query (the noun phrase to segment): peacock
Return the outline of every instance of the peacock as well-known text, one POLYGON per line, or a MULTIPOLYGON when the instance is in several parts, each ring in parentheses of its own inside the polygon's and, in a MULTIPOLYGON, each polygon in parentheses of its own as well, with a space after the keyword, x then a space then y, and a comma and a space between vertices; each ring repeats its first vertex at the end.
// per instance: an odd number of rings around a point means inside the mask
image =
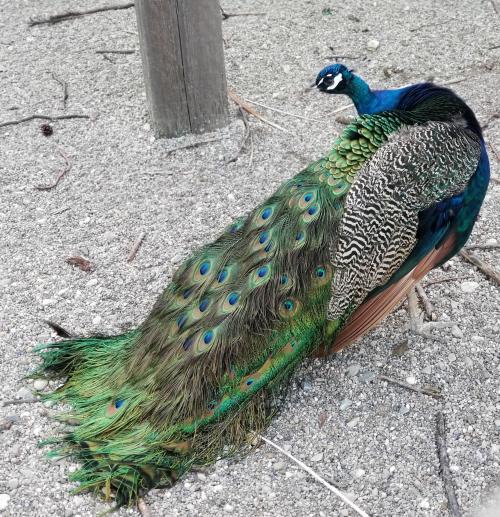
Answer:
POLYGON ((83 490, 102 491, 119 505, 132 504, 151 488, 170 486, 191 469, 250 448, 255 434, 263 432, 276 409, 276 396, 304 358, 335 353, 364 334, 392 310, 419 279, 457 253, 470 235, 487 188, 490 168, 481 129, 470 107, 452 91, 426 82, 398 90, 373 91, 344 65, 336 64, 321 70, 314 85, 322 92, 349 95, 360 115, 342 131, 330 151, 284 184, 246 216, 236 219, 217 240, 200 248, 180 266, 140 327, 119 335, 72 338, 37 346, 43 362, 34 375, 66 380, 46 398, 68 403, 72 410, 63 416, 74 425, 64 435, 47 440, 55 445, 54 456, 74 456, 83 466, 70 477, 83 490))

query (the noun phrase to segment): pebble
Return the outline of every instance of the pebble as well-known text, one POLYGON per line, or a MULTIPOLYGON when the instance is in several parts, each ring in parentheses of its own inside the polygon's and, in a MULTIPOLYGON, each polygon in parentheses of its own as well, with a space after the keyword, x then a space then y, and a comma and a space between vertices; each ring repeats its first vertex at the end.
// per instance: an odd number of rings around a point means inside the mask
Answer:
POLYGON ((464 363, 465 363, 467 367, 472 367, 473 365, 473 360, 469 357, 468 356, 464 358, 464 363))
POLYGON ((375 39, 372 39, 367 42, 367 49, 371 51, 374 51, 378 49, 380 45, 380 43, 379 41, 375 39))
POLYGON ((351 400, 346 398, 347 399, 342 400, 340 404, 340 410, 342 410, 342 411, 347 409, 352 405, 352 401, 351 400))
POLYGON ((98 282, 99 281, 95 278, 94 278, 90 280, 89 280, 86 285, 89 287, 96 286, 98 282))
POLYGON ((449 353, 448 356, 448 362, 452 363, 453 362, 456 360, 456 355, 453 353, 449 353))
POLYGON ((423 368, 422 372, 427 375, 430 375, 432 372, 432 368, 431 366, 427 366, 423 368))
POLYGON ((347 427, 352 428, 356 426, 359 422, 359 417, 355 417, 347 423, 347 427))
POLYGON ((354 477, 358 479, 364 476, 366 472, 365 471, 364 469, 360 468, 359 468, 355 470, 353 474, 354 474, 354 477))
POLYGON ((475 291, 479 286, 479 283, 474 281, 466 281, 461 284, 461 290, 465 293, 471 293, 475 291))
POLYGON ((234 511, 234 507, 231 504, 227 503, 226 503, 223 509, 225 510, 223 511, 230 513, 228 512, 232 512, 234 511))
POLYGON ((28 389, 25 387, 23 387, 17 392, 16 397, 19 399, 29 399, 33 398, 32 392, 28 389))
POLYGON ((311 462, 319 462, 323 460, 323 453, 318 453, 311 457, 311 462))
POLYGON ((18 488, 19 486, 19 481, 16 479, 10 479, 9 481, 8 479, 7 485, 10 490, 14 490, 18 488))
POLYGON ((403 416, 409 413, 410 412, 410 408, 408 406, 404 405, 403 405, 400 407, 399 414, 403 416))
POLYGON ((110 231, 106 231, 102 236, 103 240, 107 242, 111 242, 112 241, 116 238, 116 234, 110 231))
POLYGON ((99 325, 101 323, 102 319, 103 318, 99 315, 98 315, 94 317, 92 321, 93 325, 99 325))
POLYGON ((406 382, 411 385, 412 385, 416 384, 417 380, 415 376, 412 375, 406 378, 406 382))
POLYGON ((500 429, 500 419, 496 419, 495 421, 495 425, 497 429, 500 429))
POLYGON ((45 306, 50 306, 55 304, 58 302, 54 299, 43 299, 42 301, 42 305, 45 306))
POLYGON ((45 379, 36 379, 33 384, 34 389, 38 391, 45 389, 48 384, 48 381, 45 379))
POLYGON ((430 504, 428 500, 426 499, 425 499, 421 501, 419 506, 423 509, 428 509, 430 508, 430 504))
POLYGON ((0 511, 4 510, 6 509, 8 505, 10 500, 10 496, 7 494, 0 494, 0 511))
POLYGON ((463 333, 457 325, 454 325, 451 330, 451 333, 453 337, 458 338, 463 338, 464 334, 463 333))
POLYGON ((283 471, 286 469, 286 465, 284 462, 280 461, 279 461, 274 464, 274 470, 277 471, 283 471))
POLYGON ((498 243, 497 239, 493 238, 488 238, 485 243, 486 245, 490 246, 494 246, 498 244, 498 243))
POLYGON ((347 373, 349 377, 353 377, 357 375, 359 373, 360 369, 361 368, 359 364, 354 364, 350 366, 349 366, 347 370, 347 373))
POLYGON ((360 377, 360 379, 362 382, 367 384, 373 381, 377 376, 376 372, 370 371, 366 371, 368 372, 364 372, 360 377))
POLYGON ((200 481, 206 481, 207 477, 204 473, 200 472, 199 473, 198 471, 197 476, 200 481))

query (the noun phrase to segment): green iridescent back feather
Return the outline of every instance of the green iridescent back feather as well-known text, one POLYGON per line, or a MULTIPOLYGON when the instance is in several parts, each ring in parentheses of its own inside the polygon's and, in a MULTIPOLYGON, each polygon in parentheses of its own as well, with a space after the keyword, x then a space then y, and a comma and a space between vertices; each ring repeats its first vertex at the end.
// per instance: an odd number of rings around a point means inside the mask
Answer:
POLYGON ((359 169, 402 123, 396 114, 361 116, 346 128, 326 157, 314 163, 282 186, 268 199, 246 217, 236 220, 219 239, 199 250, 181 266, 145 321, 137 330, 119 336, 70 340, 38 347, 44 362, 36 374, 54 377, 68 376, 66 383, 48 398, 69 402, 72 414, 62 416, 81 423, 59 440, 60 446, 53 455, 71 455, 83 462, 83 468, 71 476, 80 483, 80 489, 103 489, 121 504, 133 502, 143 491, 156 486, 170 485, 192 466, 210 463, 219 457, 239 451, 251 432, 263 430, 268 421, 271 394, 288 379, 299 362, 323 343, 332 272, 328 257, 329 245, 336 236, 345 197, 359 169))

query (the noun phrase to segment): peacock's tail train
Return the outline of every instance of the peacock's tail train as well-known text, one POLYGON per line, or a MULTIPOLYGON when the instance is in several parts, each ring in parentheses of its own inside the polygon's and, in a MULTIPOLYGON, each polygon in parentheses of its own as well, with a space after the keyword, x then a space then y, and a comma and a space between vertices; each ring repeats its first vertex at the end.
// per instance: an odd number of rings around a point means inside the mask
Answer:
MULTIPOLYGON (((115 497, 118 504, 130 504, 149 488, 171 485, 191 467, 211 463, 220 457, 240 451, 251 433, 260 432, 269 420, 275 391, 289 379, 296 366, 310 354, 326 348, 351 315, 358 322, 353 338, 376 321, 386 303, 378 304, 373 313, 368 298, 374 290, 403 282, 424 259, 450 235, 457 220, 446 207, 462 192, 476 168, 480 153, 479 138, 460 125, 445 123, 424 124, 429 120, 448 120, 448 106, 455 107, 446 90, 438 105, 427 102, 422 110, 409 113, 396 111, 360 117, 346 128, 326 157, 314 163, 285 184, 245 218, 238 219, 216 241, 200 249, 180 267, 143 324, 137 330, 117 336, 73 339, 38 347, 44 361, 36 374, 66 378, 66 382, 48 397, 71 405, 70 421, 79 425, 60 438, 56 455, 71 455, 84 464, 71 478, 80 482, 80 489, 92 489, 115 497), (431 208, 445 200, 446 217, 431 208), (420 231, 424 225, 432 229, 432 240, 420 231), (430 209, 425 219, 418 216, 430 209)), ((405 289, 395 289, 392 302, 403 295, 405 289)), ((429 260, 428 269, 437 263, 429 260)))
POLYGON ((342 215, 343 199, 360 167, 400 124, 391 118, 365 117, 347 127, 329 154, 280 187, 276 193, 245 218, 238 219, 213 243, 199 250, 181 266, 145 321, 137 330, 117 336, 67 340, 37 347, 44 361, 36 374, 53 377, 66 377, 66 382, 48 398, 69 403, 73 410, 66 418, 77 425, 59 440, 59 448, 51 454, 75 456, 84 465, 71 478, 80 482, 80 489, 92 489, 114 495, 119 504, 131 503, 144 491, 156 486, 170 485, 193 465, 203 465, 239 450, 248 441, 249 433, 262 431, 268 421, 273 392, 287 380, 298 363, 322 344, 332 276, 329 249, 342 215))

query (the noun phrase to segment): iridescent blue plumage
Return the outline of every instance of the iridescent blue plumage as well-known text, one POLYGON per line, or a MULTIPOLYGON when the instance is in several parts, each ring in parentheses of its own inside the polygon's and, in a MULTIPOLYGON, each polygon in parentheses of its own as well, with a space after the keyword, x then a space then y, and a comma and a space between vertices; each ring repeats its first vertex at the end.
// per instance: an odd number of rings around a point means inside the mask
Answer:
MULTIPOLYGON (((466 126, 481 139, 481 155, 476 171, 463 191, 447 199, 442 200, 419 213, 418 241, 412 252, 400 269, 393 275, 387 284, 376 289, 372 294, 377 294, 401 278, 414 268, 431 250, 437 247, 453 234, 454 243, 450 251, 437 265, 444 263, 461 249, 467 241, 479 213, 488 186, 490 173, 489 162, 480 126, 472 110, 464 103, 461 116, 466 126)), ((440 110, 440 103, 446 104, 446 98, 456 95, 447 89, 431 83, 423 83, 397 89, 379 90, 372 90, 367 83, 344 65, 337 63, 326 67, 318 74, 315 85, 325 93, 348 95, 353 102, 359 115, 379 113, 384 111, 395 110, 411 111, 416 105, 435 100, 436 110, 440 110)))

